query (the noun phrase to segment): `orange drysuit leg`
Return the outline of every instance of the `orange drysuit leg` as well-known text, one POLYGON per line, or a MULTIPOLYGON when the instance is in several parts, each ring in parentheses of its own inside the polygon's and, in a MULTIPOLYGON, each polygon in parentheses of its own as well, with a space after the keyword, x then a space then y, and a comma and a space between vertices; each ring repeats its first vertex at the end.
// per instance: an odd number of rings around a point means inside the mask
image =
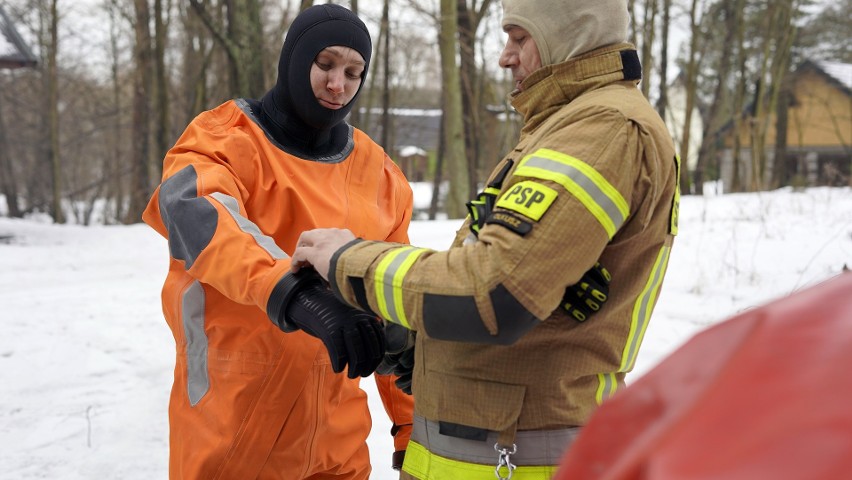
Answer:
POLYGON ((399 377, 392 375, 386 375, 374 374, 373 377, 382 400, 384 408, 389 417, 399 429, 399 432, 394 435, 394 443, 395 451, 399 451, 406 450, 412 432, 413 416, 413 396, 405 393, 396 386, 395 382, 399 377))
POLYGON ((369 454, 366 441, 371 428, 371 419, 365 393, 358 386, 358 379, 353 380, 346 378, 345 373, 335 374, 330 366, 327 354, 323 349, 317 356, 303 391, 287 418, 269 457, 257 480, 322 480, 326 479, 345 480, 368 480, 371 470, 369 454))

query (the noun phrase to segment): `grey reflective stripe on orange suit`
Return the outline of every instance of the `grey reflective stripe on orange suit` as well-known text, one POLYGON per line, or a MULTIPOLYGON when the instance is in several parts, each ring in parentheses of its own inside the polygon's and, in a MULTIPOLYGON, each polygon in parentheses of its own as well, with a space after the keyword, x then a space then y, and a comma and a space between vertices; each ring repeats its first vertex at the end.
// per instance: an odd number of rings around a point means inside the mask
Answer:
POLYGON ((209 389, 208 363, 207 359, 208 349, 208 339, 204 330, 205 318, 205 292, 200 282, 194 280, 183 293, 181 300, 181 316, 187 343, 186 349, 187 387, 190 405, 195 406, 203 397, 209 389))

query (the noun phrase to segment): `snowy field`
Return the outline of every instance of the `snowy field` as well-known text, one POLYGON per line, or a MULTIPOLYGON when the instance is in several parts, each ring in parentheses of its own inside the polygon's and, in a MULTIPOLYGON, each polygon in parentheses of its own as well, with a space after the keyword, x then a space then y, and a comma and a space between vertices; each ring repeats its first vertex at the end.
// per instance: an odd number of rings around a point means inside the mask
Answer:
MULTIPOLYGON (((146 480, 167 478, 167 405, 175 352, 171 336, 161 316, 159 294, 167 263, 167 242, 145 225, 103 227, 57 226, 42 221, 0 218, 0 475, 0 479, 146 480)), ((788 189, 765 193, 683 198, 681 209, 681 233, 676 242, 662 293, 631 380, 644 373, 695 333, 735 313, 807 287, 840 273, 844 265, 852 266, 852 188, 818 188, 796 193, 788 189)), ((369 440, 376 480, 396 479, 389 466, 392 446, 388 422, 371 379, 362 382, 370 398, 375 426, 369 440)), ((413 222, 410 236, 416 245, 440 249, 446 247, 461 221, 413 222)))

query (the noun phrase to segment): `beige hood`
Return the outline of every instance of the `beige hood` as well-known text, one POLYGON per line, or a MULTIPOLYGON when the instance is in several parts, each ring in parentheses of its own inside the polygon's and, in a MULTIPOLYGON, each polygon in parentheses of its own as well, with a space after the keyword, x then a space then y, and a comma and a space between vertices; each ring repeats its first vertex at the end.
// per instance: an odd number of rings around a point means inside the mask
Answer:
POLYGON ((543 66, 559 63, 599 47, 627 41, 629 18, 626 0, 503 0, 503 16, 502 25, 517 25, 528 31, 537 44, 543 66))

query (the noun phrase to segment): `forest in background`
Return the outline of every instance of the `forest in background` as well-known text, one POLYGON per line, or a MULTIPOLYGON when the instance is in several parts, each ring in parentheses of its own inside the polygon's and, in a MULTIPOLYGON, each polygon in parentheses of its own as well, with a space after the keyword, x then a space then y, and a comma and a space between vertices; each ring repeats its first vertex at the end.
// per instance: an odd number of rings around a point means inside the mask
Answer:
MULTIPOLYGON (((190 120, 200 112, 235 97, 259 98, 274 84, 280 48, 289 22, 311 0, 187 0, 8 0, 0 4, 39 59, 37 67, 0 71, 0 193, 5 201, 0 211, 11 218, 46 212, 56 223, 136 223, 160 177, 162 158, 190 120)), ((632 17, 631 41, 637 46, 643 66, 642 91, 665 119, 674 84, 684 93, 682 124, 673 125, 681 158, 696 155, 695 165, 681 176, 684 193, 700 193, 703 182, 717 178, 713 160, 722 127, 744 120, 737 112, 750 111, 748 121, 760 126, 750 140, 757 155, 766 154, 762 141, 771 113, 782 106, 789 73, 807 59, 852 63, 852 0, 824 3, 813 0, 629 0, 632 17), (700 133, 690 127, 695 114, 701 119, 700 133)), ((439 141, 433 146, 435 186, 445 179, 448 186, 443 208, 450 219, 465 216, 464 205, 501 155, 513 145, 520 124, 505 99, 512 80, 495 65, 504 37, 499 28, 500 2, 495 0, 344 0, 337 2, 358 12, 372 30, 374 51, 366 86, 349 121, 383 145, 394 145, 393 108, 434 108, 442 110, 439 141)), ((769 182, 744 185, 743 189, 767 189, 789 184, 796 172, 778 170, 769 182)), ((439 206, 433 200, 432 217, 439 206)))

